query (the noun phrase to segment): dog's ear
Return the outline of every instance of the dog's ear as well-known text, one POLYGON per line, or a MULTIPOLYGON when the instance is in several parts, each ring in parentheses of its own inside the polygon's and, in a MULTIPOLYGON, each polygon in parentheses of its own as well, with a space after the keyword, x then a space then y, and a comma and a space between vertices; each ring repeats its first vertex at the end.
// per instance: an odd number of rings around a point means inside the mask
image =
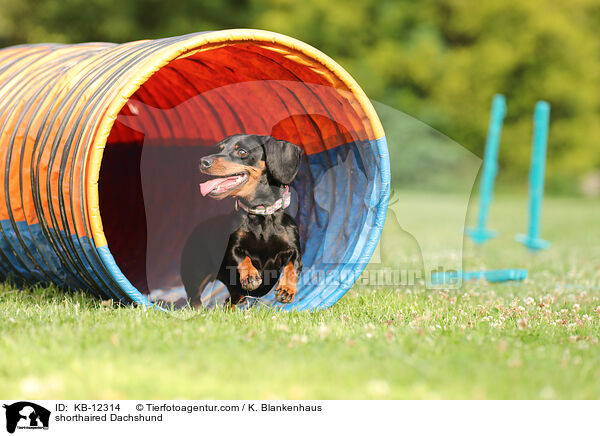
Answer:
POLYGON ((283 184, 288 184, 292 182, 298 171, 301 161, 301 157, 303 152, 301 148, 290 142, 283 140, 278 140, 272 137, 266 136, 263 145, 265 153, 265 160, 267 168, 274 179, 283 184))

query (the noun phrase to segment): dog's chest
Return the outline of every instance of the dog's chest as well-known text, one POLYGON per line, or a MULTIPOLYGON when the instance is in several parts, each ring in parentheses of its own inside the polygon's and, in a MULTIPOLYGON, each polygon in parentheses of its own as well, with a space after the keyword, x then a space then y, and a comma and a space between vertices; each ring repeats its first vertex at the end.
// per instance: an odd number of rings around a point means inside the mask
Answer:
POLYGON ((240 239, 240 248, 248 254, 256 268, 261 270, 266 269, 280 268, 284 260, 282 256, 289 252, 291 246, 287 236, 287 232, 282 229, 276 229, 268 228, 266 229, 254 229, 254 232, 245 232, 240 239))

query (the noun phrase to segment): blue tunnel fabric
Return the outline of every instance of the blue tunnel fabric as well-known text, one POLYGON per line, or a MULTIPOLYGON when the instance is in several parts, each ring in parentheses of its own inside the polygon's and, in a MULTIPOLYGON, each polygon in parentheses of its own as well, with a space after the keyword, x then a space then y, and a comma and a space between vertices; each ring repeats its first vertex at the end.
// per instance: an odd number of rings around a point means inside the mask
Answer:
POLYGON ((295 301, 289 304, 281 304, 275 301, 273 291, 263 298, 264 302, 289 310, 297 310, 329 307, 337 302, 358 279, 371 258, 379 240, 385 220, 390 194, 390 181, 389 158, 385 137, 377 140, 342 145, 331 150, 308 156, 308 167, 302 166, 292 187, 298 194, 298 211, 295 218, 299 226, 305 267, 298 280, 298 294, 295 301))
MULTIPOLYGON (((308 157, 308 165, 301 168, 292 188, 296 191, 298 204, 296 217, 302 238, 304 271, 299 278, 299 294, 297 300, 290 304, 284 305, 276 302, 272 292, 263 298, 264 302, 289 310, 298 310, 328 307, 336 303, 357 280, 369 261, 377 245, 385 220, 390 191, 389 159, 385 137, 378 140, 343 145, 308 157)), ((65 287, 93 290, 66 269, 37 224, 28 226, 25 222, 16 223, 30 253, 34 253, 38 261, 33 264, 17 238, 10 222, 4 219, 1 223, 4 238, 0 238, 0 249, 6 258, 0 265, 0 272, 5 278, 9 271, 4 265, 7 260, 17 277, 29 282, 54 282, 65 287)), ((95 248, 87 237, 77 239, 72 235, 73 245, 78 248, 76 254, 82 261, 82 266, 91 272, 101 270, 99 263, 94 261, 96 252, 100 257, 106 269, 105 281, 116 280, 125 295, 99 295, 103 298, 114 298, 123 302, 132 301, 149 307, 153 304, 129 282, 118 267, 107 246, 95 248)))

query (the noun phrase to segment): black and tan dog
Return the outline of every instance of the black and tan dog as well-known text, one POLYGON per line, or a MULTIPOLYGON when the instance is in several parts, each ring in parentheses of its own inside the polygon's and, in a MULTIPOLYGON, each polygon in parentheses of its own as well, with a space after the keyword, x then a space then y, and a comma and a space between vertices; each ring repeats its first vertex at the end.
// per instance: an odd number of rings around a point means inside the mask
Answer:
POLYGON ((181 265, 181 277, 191 304, 197 307, 201 305, 201 294, 206 284, 214 278, 215 256, 222 259, 216 278, 225 284, 229 292, 231 305, 236 305, 248 297, 261 297, 267 294, 277 282, 276 298, 279 302, 288 303, 294 300, 297 290, 298 275, 302 269, 301 250, 297 225, 291 216, 283 211, 290 203, 289 185, 297 175, 303 151, 294 144, 267 136, 238 134, 227 137, 218 143, 214 153, 200 159, 200 171, 214 178, 200 185, 202 195, 218 200, 228 197, 236 197, 236 211, 228 220, 219 217, 199 225, 189 238, 183 251, 181 265), (225 234, 230 234, 224 254, 220 254, 218 246, 225 227, 225 234))

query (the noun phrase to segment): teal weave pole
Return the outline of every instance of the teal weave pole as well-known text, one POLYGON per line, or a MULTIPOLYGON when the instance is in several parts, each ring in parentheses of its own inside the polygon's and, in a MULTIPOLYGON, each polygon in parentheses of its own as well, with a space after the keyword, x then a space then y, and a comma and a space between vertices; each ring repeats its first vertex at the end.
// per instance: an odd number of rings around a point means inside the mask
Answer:
POLYGON ((535 107, 534 118, 534 128, 531 163, 529 177, 529 215, 528 234, 521 234, 517 235, 516 239, 530 250, 535 251, 546 249, 550 246, 550 242, 544 240, 540 237, 541 231, 541 220, 544 189, 545 170, 550 112, 550 105, 544 101, 538 101, 535 107))
POLYGON ((506 104, 505 97, 500 94, 496 94, 493 99, 484 155, 484 159, 481 179, 479 191, 479 209, 477 223, 476 227, 466 229, 466 234, 472 238, 475 243, 482 244, 488 240, 496 236, 498 232, 486 228, 490 208, 493 198, 493 192, 495 179, 498 171, 498 157, 500 140, 503 122, 506 112, 506 104))

